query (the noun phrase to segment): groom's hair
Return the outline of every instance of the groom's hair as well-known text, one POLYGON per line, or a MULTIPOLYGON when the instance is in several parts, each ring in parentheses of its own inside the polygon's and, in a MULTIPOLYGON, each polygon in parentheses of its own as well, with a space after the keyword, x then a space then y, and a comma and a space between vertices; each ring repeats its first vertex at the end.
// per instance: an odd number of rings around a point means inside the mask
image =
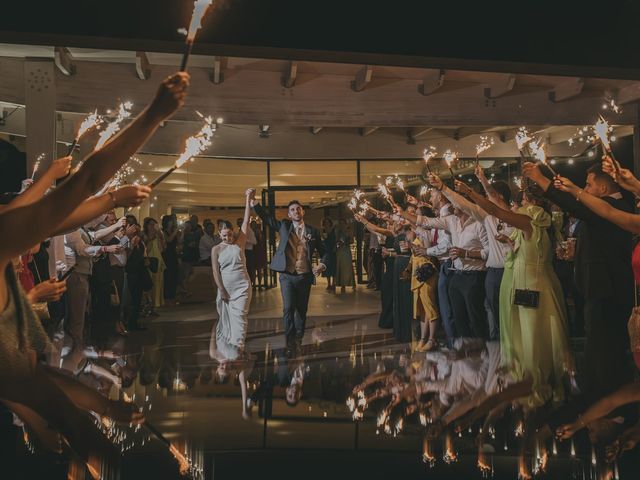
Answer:
POLYGON ((300 201, 296 200, 292 200, 288 203, 287 208, 287 210, 290 206, 294 205, 298 205, 302 208, 304 209, 304 207, 302 203, 300 201))

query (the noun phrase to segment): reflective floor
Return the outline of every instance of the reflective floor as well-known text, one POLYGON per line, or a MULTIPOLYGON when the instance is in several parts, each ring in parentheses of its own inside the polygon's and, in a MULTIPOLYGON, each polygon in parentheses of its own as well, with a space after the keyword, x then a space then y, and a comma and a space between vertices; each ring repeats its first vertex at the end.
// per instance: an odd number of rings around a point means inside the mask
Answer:
MULTIPOLYGON (((91 364, 118 371, 116 384, 98 375, 83 373, 81 378, 117 398, 119 381, 124 395, 143 407, 148 422, 137 428, 102 426, 125 454, 118 468, 103 461, 101 478, 246 478, 253 475, 270 476, 291 471, 301 478, 348 478, 358 474, 373 478, 388 478, 402 471, 409 478, 527 478, 537 477, 586 479, 627 478, 638 469, 638 448, 612 463, 605 462, 605 447, 613 435, 605 435, 594 448, 583 431, 564 443, 554 439, 543 426, 564 424, 562 410, 568 406, 549 405, 531 412, 519 408, 508 400, 489 405, 496 392, 507 393, 510 387, 497 386, 487 395, 490 379, 500 382, 500 373, 490 354, 497 345, 480 345, 475 355, 472 343, 453 351, 443 347, 428 353, 415 352, 415 345, 395 342, 392 331, 378 328, 379 293, 362 287, 342 293, 330 293, 320 284, 312 289, 306 334, 299 352, 287 352, 282 331, 280 290, 255 291, 250 316, 245 360, 230 363, 224 369, 210 356, 211 332, 217 318, 213 302, 190 303, 158 309, 159 316, 145 319, 147 330, 112 340, 110 348, 122 358, 118 369, 110 359, 94 359, 91 364), (456 395, 448 399, 442 391, 420 396, 409 391, 413 381, 422 374, 435 382, 450 379, 464 370, 456 395), (445 429, 438 420, 449 408, 453 397, 457 405, 475 399, 445 429), (243 371, 248 387, 244 403, 239 378, 243 371), (299 396, 290 391, 294 383, 299 396)), ((572 347, 579 358, 582 341, 574 338, 572 347)), ((610 427, 619 432, 623 427, 617 418, 610 427)), ((23 456, 25 463, 39 456, 37 452, 23 456)), ((623 421, 632 421, 633 413, 623 421)))

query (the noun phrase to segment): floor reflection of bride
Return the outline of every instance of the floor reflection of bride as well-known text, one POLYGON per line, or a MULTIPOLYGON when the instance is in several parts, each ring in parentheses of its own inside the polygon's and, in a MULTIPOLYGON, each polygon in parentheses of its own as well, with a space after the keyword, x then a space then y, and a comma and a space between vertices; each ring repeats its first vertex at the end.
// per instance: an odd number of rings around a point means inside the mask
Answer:
POLYGON ((235 234, 231 223, 225 222, 219 233, 223 242, 213 247, 211 257, 214 280, 218 289, 216 301, 218 320, 213 328, 210 344, 210 357, 219 362, 216 373, 218 381, 227 382, 231 370, 239 370, 239 380, 242 393, 243 417, 248 417, 247 408, 246 376, 250 371, 250 364, 244 353, 248 316, 252 293, 250 277, 247 270, 244 252, 250 216, 249 194, 252 190, 248 190, 243 221, 240 231, 235 234))

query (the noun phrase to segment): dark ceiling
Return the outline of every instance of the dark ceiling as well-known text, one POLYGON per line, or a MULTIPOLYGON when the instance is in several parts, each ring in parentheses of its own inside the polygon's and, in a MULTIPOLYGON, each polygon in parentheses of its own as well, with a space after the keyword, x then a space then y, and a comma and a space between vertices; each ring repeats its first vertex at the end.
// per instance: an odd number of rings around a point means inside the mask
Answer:
MULTIPOLYGON (((610 0, 591 6, 588 2, 572 0, 502 1, 466 1, 397 0, 383 2, 356 0, 216 0, 214 9, 205 20, 195 53, 233 53, 236 46, 246 53, 254 49, 258 56, 291 56, 304 51, 312 56, 319 54, 329 61, 336 52, 349 53, 354 61, 359 61, 358 54, 374 54, 370 59, 408 58, 455 59, 471 62, 513 62, 640 71, 640 36, 637 32, 637 22, 640 17, 640 2, 632 0, 610 0)), ((67 46, 142 50, 180 51, 181 38, 175 30, 187 25, 192 6, 192 0, 63 0, 54 2, 42 0, 38 2, 5 1, 0 16, 0 41, 18 43, 63 43, 67 46)), ((335 60, 349 61, 343 55, 335 60)))

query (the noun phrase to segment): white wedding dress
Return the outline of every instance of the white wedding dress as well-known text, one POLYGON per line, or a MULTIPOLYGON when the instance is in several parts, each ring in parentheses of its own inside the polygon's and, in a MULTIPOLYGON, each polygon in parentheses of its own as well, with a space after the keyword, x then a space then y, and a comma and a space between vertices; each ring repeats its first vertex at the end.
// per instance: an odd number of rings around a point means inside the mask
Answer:
POLYGON ((218 360, 237 360, 244 348, 247 329, 247 321, 252 293, 251 282, 246 267, 246 262, 243 250, 237 244, 231 244, 219 250, 218 258, 223 284, 230 297, 228 303, 222 300, 218 291, 216 302, 219 319, 215 327, 215 332, 216 347, 211 349, 212 355, 214 350, 217 350, 216 355, 218 360))

